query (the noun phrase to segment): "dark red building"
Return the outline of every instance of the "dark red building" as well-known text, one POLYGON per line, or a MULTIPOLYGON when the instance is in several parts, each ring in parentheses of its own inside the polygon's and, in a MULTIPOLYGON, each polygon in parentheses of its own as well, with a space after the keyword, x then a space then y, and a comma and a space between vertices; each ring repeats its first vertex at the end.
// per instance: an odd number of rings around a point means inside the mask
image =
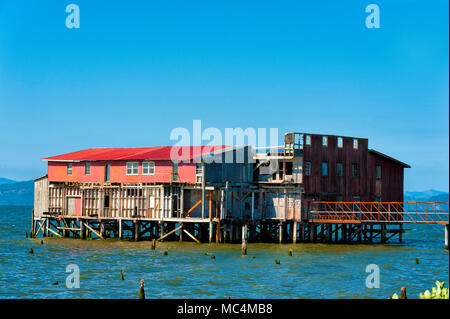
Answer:
POLYGON ((303 134, 303 192, 305 201, 346 201, 351 202, 355 201, 370 202, 380 201, 403 202, 403 192, 404 168, 409 168, 409 165, 377 151, 368 148, 368 139, 363 138, 313 134, 303 134))

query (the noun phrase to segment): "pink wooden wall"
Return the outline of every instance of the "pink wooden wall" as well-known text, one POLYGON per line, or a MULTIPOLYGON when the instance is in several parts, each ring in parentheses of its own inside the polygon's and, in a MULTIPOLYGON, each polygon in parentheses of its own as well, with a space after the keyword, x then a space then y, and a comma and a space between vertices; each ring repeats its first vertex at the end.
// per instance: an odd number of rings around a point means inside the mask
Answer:
MULTIPOLYGON (((76 162, 72 163, 72 175, 67 175, 67 162, 48 162, 48 177, 49 181, 62 182, 93 182, 100 183, 104 182, 105 166, 108 162, 111 166, 110 171, 110 182, 117 183, 155 183, 170 182, 172 169, 172 161, 155 161, 155 175, 142 175, 142 161, 137 161, 139 164, 139 171, 138 175, 126 175, 126 161, 119 161, 107 162, 105 161, 91 162, 90 175, 85 175, 85 162, 76 162)), ((196 183, 196 167, 195 163, 179 163, 178 168, 178 182, 196 183)))

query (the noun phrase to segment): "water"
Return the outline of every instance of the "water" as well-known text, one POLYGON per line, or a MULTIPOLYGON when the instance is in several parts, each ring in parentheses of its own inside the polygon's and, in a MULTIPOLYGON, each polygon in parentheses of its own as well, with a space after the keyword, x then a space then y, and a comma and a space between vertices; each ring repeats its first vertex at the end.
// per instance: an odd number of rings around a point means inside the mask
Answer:
POLYGON ((180 243, 158 243, 156 251, 151 250, 151 242, 110 241, 45 238, 43 246, 40 239, 26 239, 25 233, 30 231, 31 207, 0 206, 0 298, 137 298, 139 278, 145 280, 147 298, 374 298, 387 298, 395 292, 399 294, 400 287, 406 286, 409 298, 418 297, 419 293, 431 288, 436 280, 449 282, 449 253, 444 248, 444 230, 442 225, 410 225, 403 244, 366 245, 286 244, 248 244, 248 257, 241 257, 240 245, 180 243), (368 263, 380 266, 380 289, 367 289, 365 283, 367 274, 365 270, 368 263), (80 271, 80 288, 69 289, 65 285, 67 273, 66 266, 70 264, 78 264, 80 271), (119 280, 121 268, 125 277, 124 281, 119 280), (282 260, 280 266, 274 263, 275 258, 282 260), (288 257, 288 251, 293 248, 293 257, 288 257), (168 256, 164 256, 162 252, 170 248, 168 256), (413 262, 417 256, 420 260, 419 265, 413 262), (217 257, 213 260, 206 252, 213 254, 217 257), (34 254, 29 254, 30 247, 34 249, 34 254), (57 280, 60 285, 52 285, 57 280))

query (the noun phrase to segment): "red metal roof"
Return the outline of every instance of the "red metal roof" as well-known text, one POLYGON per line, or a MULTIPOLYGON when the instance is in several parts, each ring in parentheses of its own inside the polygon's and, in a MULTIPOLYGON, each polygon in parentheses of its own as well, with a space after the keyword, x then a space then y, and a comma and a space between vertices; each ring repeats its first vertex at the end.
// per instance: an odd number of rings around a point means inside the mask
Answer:
POLYGON ((130 148, 94 148, 68 153, 51 157, 43 158, 44 161, 98 161, 143 160, 150 159, 155 160, 165 160, 172 159, 171 153, 173 148, 174 152, 178 151, 178 156, 175 156, 176 159, 188 160, 223 150, 229 146, 224 145, 218 146, 168 146, 152 147, 130 148))

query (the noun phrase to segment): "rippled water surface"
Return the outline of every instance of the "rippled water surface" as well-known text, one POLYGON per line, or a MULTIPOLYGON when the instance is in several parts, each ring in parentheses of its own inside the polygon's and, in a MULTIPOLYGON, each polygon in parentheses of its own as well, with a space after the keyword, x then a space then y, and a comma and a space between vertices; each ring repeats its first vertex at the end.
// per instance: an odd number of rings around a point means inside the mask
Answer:
POLYGON ((271 244, 248 244, 248 257, 241 257, 240 245, 180 243, 171 242, 159 243, 156 250, 151 250, 151 243, 112 240, 44 239, 43 246, 40 239, 27 239, 24 234, 30 230, 31 207, 16 207, 0 206, 0 298, 137 298, 139 278, 145 280, 147 298, 377 298, 387 298, 403 286, 407 286, 408 298, 417 297, 421 291, 431 288, 436 280, 449 281, 449 253, 444 248, 444 228, 440 225, 409 225, 402 244, 396 243, 381 245, 271 244), (369 263, 380 266, 380 289, 366 289, 366 267, 369 263), (65 286, 68 264, 78 264, 80 271, 80 289, 70 289, 65 286), (417 266, 413 261, 417 256, 421 260, 417 266), (162 252, 167 248, 171 249, 166 257, 162 252), (288 251, 293 248, 293 257, 288 257, 288 251), (273 263, 276 258, 282 260, 280 265, 273 263), (125 280, 119 280, 122 268, 125 280), (215 254, 215 260, 205 253, 215 254), (34 249, 34 254, 29 254, 30 247, 34 249), (60 285, 52 285, 57 280, 60 285))

